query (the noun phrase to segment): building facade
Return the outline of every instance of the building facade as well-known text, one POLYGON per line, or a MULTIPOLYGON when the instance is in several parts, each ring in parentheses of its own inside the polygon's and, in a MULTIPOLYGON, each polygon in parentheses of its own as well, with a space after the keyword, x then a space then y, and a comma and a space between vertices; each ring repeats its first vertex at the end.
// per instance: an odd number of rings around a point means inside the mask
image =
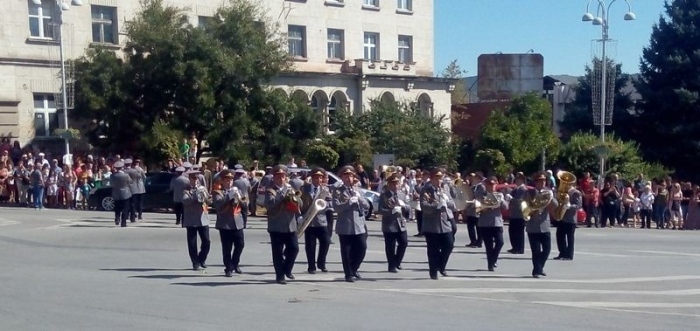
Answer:
MULTIPOLYGON (((301 98, 322 115, 325 131, 333 131, 333 113, 344 110, 359 114, 366 110, 373 99, 413 103, 428 115, 447 117, 445 127, 450 128, 450 94, 454 87, 454 81, 434 77, 433 0, 258 0, 269 19, 288 38, 288 51, 294 62, 295 71, 273 79, 272 86, 289 97, 301 98)), ((0 125, 0 136, 18 139, 23 145, 29 143, 42 146, 61 146, 61 140, 54 135, 56 129, 65 127, 61 94, 59 36, 57 22, 60 10, 63 19, 62 32, 66 59, 81 57, 87 47, 98 45, 112 47, 117 51, 127 38, 121 32, 124 24, 139 10, 139 0, 81 0, 8 0, 0 14, 0 125)), ((226 0, 166 0, 167 4, 186 8, 193 25, 204 24, 226 0)), ((68 88, 67 106, 70 112, 72 91, 68 88)), ((71 70, 69 66, 65 71, 70 81, 71 70)))

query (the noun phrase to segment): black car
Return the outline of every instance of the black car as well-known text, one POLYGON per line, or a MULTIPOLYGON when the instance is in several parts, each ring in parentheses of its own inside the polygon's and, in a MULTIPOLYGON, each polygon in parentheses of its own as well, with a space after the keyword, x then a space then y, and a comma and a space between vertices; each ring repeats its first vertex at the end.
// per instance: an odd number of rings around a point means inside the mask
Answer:
MULTIPOLYGON (((145 185, 146 192, 143 197, 143 206, 144 210, 155 210, 172 208, 173 204, 173 195, 170 189, 170 181, 174 178, 175 174, 167 172, 150 172, 146 174, 145 185)), ((90 208, 106 211, 114 211, 114 200, 112 197, 112 188, 109 186, 97 188, 92 190, 88 199, 88 204, 90 208)))

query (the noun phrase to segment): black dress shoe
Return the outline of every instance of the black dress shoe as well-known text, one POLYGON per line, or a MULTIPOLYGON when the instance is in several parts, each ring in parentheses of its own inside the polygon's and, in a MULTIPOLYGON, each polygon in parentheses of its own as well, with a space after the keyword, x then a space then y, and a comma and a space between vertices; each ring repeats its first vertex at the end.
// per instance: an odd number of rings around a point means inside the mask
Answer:
POLYGON ((496 264, 495 262, 493 265, 494 268, 497 268, 498 266, 497 262, 496 264))
POLYGON ((320 268, 321 272, 326 273, 328 272, 328 269, 324 268, 320 268))
POLYGON ((543 272, 542 272, 537 273, 541 276, 545 276, 546 278, 547 274, 543 272))
POLYGON ((534 278, 539 278, 539 274, 538 274, 534 272, 532 274, 533 279, 534 278))
POLYGON ((284 275, 288 278, 288 279, 293 280, 295 279, 294 275, 292 273, 288 273, 284 275))
POLYGON ((402 270, 402 266, 401 265, 397 265, 396 268, 396 269, 401 270, 402 270))
POLYGON ((489 266, 488 269, 488 271, 493 272, 495 270, 493 266, 489 266))
POLYGON ((225 270, 225 277, 232 277, 232 273, 231 270, 225 270))
POLYGON ((192 269, 196 271, 200 270, 200 265, 196 263, 193 263, 192 265, 192 269))
POLYGON ((242 272, 240 268, 239 267, 235 267, 233 270, 234 272, 238 274, 242 274, 242 272))
POLYGON ((208 266, 204 263, 206 262, 200 262, 200 264, 201 268, 206 269, 207 267, 208 266))
POLYGON ((574 259, 567 257, 565 257, 560 260, 569 261, 573 260, 574 259))
POLYGON ((438 278, 437 274, 431 274, 430 277, 432 280, 438 280, 438 278))
POLYGON ((345 276, 345 281, 350 283, 354 283, 355 281, 352 276, 345 276))
POLYGON ((278 278, 277 280, 276 278, 276 282, 277 284, 286 285, 287 283, 287 281, 283 278, 278 278))
POLYGON ((443 270, 444 271, 439 271, 442 276, 446 277, 448 276, 447 272, 443 270))
POLYGON ((561 256, 556 256, 558 257, 554 257, 553 260, 560 260, 564 258, 561 256))
POLYGON ((395 268, 390 268, 389 267, 388 272, 393 273, 398 273, 397 269, 395 268))
POLYGON ((516 250, 512 249, 506 251, 509 253, 515 254, 516 250))
POLYGON ((119 220, 115 220, 115 225, 119 225, 120 223, 120 221, 119 220))
POLYGON ((308 269, 307 272, 310 274, 316 274, 316 270, 312 269, 308 269))
POLYGON ((362 279, 362 275, 357 271, 356 271, 353 276, 354 276, 354 278, 358 279, 362 279))

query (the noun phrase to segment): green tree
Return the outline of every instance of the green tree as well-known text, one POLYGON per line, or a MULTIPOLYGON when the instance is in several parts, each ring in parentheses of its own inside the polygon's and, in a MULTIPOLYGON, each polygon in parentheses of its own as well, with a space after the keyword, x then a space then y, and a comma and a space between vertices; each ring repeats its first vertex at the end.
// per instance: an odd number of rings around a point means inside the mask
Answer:
POLYGON ((291 68, 282 36, 273 24, 267 23, 264 12, 254 2, 247 0, 231 0, 217 11, 206 27, 195 27, 191 25, 186 11, 181 8, 165 5, 163 0, 143 0, 141 10, 125 27, 127 41, 124 48, 125 60, 121 61, 107 51, 99 50, 78 60, 79 77, 86 79, 78 83, 80 93, 87 92, 78 103, 82 111, 74 113, 77 118, 95 123, 93 131, 111 133, 98 135, 109 137, 133 152, 135 145, 143 149, 163 145, 159 143, 138 144, 142 138, 153 139, 162 135, 147 134, 155 123, 167 125, 174 134, 185 135, 195 134, 201 145, 205 140, 210 147, 227 158, 241 160, 255 158, 275 163, 282 155, 298 153, 308 144, 304 143, 318 134, 318 124, 309 107, 270 92, 267 86, 272 78, 291 68), (130 137, 122 140, 123 135, 113 133, 128 133, 130 137), (107 88, 107 93, 101 93, 101 88, 107 88), (100 74, 105 68, 109 69, 106 74, 100 74), (97 74, 96 78, 88 77, 97 74))
MULTIPOLYGON (((593 72, 590 66, 587 65, 585 69, 585 75, 579 78, 578 85, 574 87, 576 97, 573 103, 566 109, 566 113, 564 119, 560 123, 566 137, 578 132, 599 132, 599 126, 594 124, 593 118, 592 101, 592 94, 593 72)), ((612 132, 623 138, 628 139, 632 136, 632 129, 635 127, 630 125, 634 120, 634 115, 629 111, 634 108, 634 104, 631 98, 631 92, 624 90, 631 81, 630 76, 622 72, 622 65, 609 61, 607 70, 615 70, 616 72, 614 104, 612 125, 606 128, 606 131, 612 132)))
POLYGON ((506 160, 506 158, 500 150, 492 149, 484 149, 477 151, 474 158, 473 167, 483 172, 484 174, 500 176, 506 176, 510 171, 512 167, 506 160))
POLYGON ((559 145, 559 140, 554 134, 551 126, 552 120, 551 106, 548 101, 532 93, 514 99, 508 109, 504 109, 493 111, 480 131, 479 150, 491 149, 499 151, 503 154, 509 165, 520 171, 531 172, 538 170, 541 158, 542 151, 545 150, 548 157, 556 157, 559 145))
MULTIPOLYGON (((628 180, 632 180, 636 178, 638 174, 642 173, 648 178, 661 178, 667 174, 668 170, 656 164, 651 164, 644 161, 641 156, 637 143, 623 141, 612 134, 606 138, 606 142, 604 146, 608 149, 609 153, 606 159, 606 170, 605 177, 613 173, 620 173, 622 178, 628 180)), ((561 168, 579 175, 585 172, 589 172, 593 174, 598 174, 599 170, 599 158, 596 153, 596 148, 600 147, 600 140, 596 135, 589 133, 577 133, 570 137, 569 141, 561 147, 558 157, 558 164, 561 168)))
POLYGON ((466 74, 466 71, 462 70, 456 59, 451 61, 445 69, 441 73, 441 77, 446 78, 454 79, 458 79, 455 85, 455 88, 451 95, 451 103, 454 105, 464 104, 469 103, 469 99, 468 88, 464 79, 464 74, 466 74))
MULTIPOLYGON (((451 142, 451 132, 442 126, 446 117, 427 117, 420 110, 403 103, 389 103, 375 100, 370 102, 370 109, 359 116, 354 116, 347 111, 338 116, 339 129, 335 132, 337 139, 353 141, 363 151, 366 147, 364 143, 358 143, 365 141, 369 144, 372 154, 394 154, 396 159, 406 159, 413 160, 418 167, 427 168, 440 165, 446 165, 452 169, 456 167, 457 144, 451 142)), ((371 164, 371 155, 368 163, 361 159, 362 164, 371 164)), ((356 148, 351 144, 346 144, 345 147, 356 148)), ((339 151, 342 160, 345 152, 339 151)))
POLYGON ((700 180, 700 176, 696 168, 696 163, 691 161, 700 158, 700 81, 700 30, 697 25, 700 20, 700 0, 676 0, 664 2, 666 15, 661 16, 658 23, 653 26, 649 46, 644 48, 640 64, 640 78, 635 84, 642 98, 634 139, 640 143, 642 150, 646 156, 665 165, 675 168, 679 177, 696 180, 700 180))

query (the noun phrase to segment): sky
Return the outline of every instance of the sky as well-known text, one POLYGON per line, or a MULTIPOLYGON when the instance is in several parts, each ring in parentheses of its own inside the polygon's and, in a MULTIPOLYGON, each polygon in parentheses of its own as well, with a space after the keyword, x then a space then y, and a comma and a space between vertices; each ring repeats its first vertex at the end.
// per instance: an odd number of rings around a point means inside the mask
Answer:
MULTIPOLYGON (((509 53, 526 53, 531 50, 544 56, 544 75, 582 75, 586 64, 592 62, 593 47, 592 40, 601 38, 602 28, 581 20, 586 11, 588 0, 435 0, 435 72, 440 73, 452 60, 457 59, 462 69, 467 71, 466 76, 477 76, 478 58, 480 54, 509 53)), ((618 0, 610 6, 609 21, 609 36, 616 41, 608 43, 608 56, 621 64, 624 73, 639 73, 639 61, 643 48, 648 45, 653 26, 664 12, 663 0, 630 0, 636 20, 627 22, 623 18, 628 9, 624 0, 618 0)), ((596 7, 598 0, 592 0, 590 11, 594 16, 596 7)), ((611 0, 605 0, 609 5, 611 0)))

